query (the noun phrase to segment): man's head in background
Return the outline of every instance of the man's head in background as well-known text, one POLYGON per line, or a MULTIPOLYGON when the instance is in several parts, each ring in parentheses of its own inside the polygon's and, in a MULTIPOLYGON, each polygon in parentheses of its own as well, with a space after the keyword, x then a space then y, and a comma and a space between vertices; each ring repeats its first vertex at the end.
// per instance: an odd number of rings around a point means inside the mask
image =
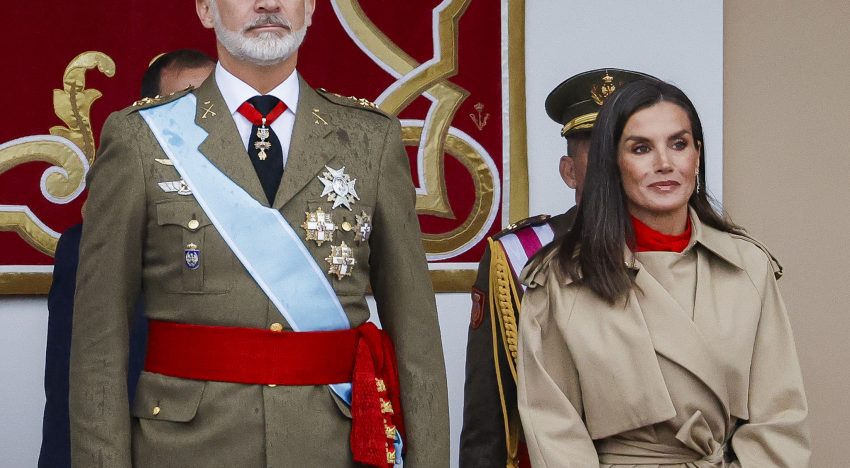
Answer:
POLYGON ((613 68, 607 68, 588 71, 572 76, 561 83, 549 94, 545 102, 546 111, 551 119, 562 125, 561 136, 567 140, 567 154, 560 158, 559 171, 566 184, 575 190, 576 203, 580 203, 587 167, 591 133, 599 110, 607 97, 617 89, 627 83, 639 79, 656 80, 651 76, 638 72, 613 68))
POLYGON ((142 97, 152 98, 158 95, 161 96, 182 90, 189 86, 198 87, 209 75, 215 67, 215 61, 204 53, 193 49, 179 49, 161 55, 152 61, 148 69, 143 76, 141 90, 142 97))

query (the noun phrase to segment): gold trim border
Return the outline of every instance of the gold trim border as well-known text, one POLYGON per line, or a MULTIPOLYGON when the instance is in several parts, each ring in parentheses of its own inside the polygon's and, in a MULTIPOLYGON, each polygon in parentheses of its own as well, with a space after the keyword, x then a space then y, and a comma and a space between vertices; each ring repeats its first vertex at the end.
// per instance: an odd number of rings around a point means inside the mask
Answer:
POLYGON ((52 281, 52 273, 17 273, 5 272, 0 274, 0 295, 4 296, 11 295, 46 295, 49 291, 52 281))
POLYGON ((525 59, 525 0, 508 0, 508 36, 509 48, 508 52, 509 74, 510 156, 510 191, 509 224, 528 217, 529 209, 529 189, 527 147, 526 94, 525 59))
MULTIPOLYGON (((509 73, 508 77, 510 138, 509 185, 510 190, 508 214, 509 224, 528 217, 529 209, 529 189, 527 147, 525 51, 525 0, 508 0, 508 55, 509 73)), ((469 292, 474 284, 478 271, 474 269, 459 269, 455 270, 431 270, 430 275, 435 293, 469 292)))

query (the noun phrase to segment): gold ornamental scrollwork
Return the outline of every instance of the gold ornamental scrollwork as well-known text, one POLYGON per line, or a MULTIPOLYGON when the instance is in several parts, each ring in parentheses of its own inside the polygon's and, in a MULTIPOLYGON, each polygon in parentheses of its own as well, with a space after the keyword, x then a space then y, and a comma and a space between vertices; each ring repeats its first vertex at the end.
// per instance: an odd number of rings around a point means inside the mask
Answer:
POLYGON ((423 241, 430 260, 451 258, 483 236, 496 212, 499 191, 497 169, 483 149, 469 137, 463 137, 450 126, 460 106, 469 94, 466 90, 446 80, 458 72, 458 23, 471 0, 446 0, 436 7, 434 21, 437 31, 438 46, 433 59, 420 64, 389 39, 367 16, 356 0, 334 0, 333 5, 338 17, 354 40, 383 68, 399 79, 375 100, 381 110, 396 116, 421 94, 433 102, 425 121, 403 121, 403 141, 407 146, 419 146, 420 186, 417 196, 417 213, 455 219, 448 197, 444 175, 444 155, 447 153, 459 161, 470 174, 476 189, 473 209, 461 225, 450 232, 437 234, 423 234, 423 241))
MULTIPOLYGON (((95 144, 90 119, 91 105, 103 95, 99 90, 86 88, 85 73, 95 67, 108 78, 115 75, 115 63, 111 58, 100 52, 89 51, 76 56, 66 68, 63 77, 63 88, 54 90, 53 97, 54 113, 67 125, 50 127, 49 135, 35 135, 16 139, 0 145, 0 174, 20 165, 32 162, 45 162, 53 165, 44 172, 41 181, 42 194, 53 203, 62 204, 70 202, 80 194, 85 186, 85 176, 95 156, 95 144)), ((58 241, 58 233, 51 229, 25 206, 0 206, 0 231, 10 231, 18 233, 30 246, 52 257, 58 241)))

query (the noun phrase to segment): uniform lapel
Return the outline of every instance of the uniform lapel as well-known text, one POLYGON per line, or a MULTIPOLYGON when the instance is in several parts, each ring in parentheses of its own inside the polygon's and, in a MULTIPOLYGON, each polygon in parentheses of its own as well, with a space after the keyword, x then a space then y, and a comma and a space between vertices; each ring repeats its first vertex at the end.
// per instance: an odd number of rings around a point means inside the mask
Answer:
POLYGON ((280 209, 321 172, 324 167, 334 156, 335 152, 323 144, 323 140, 335 127, 327 105, 328 101, 322 99, 299 75, 299 99, 289 151, 282 181, 278 189, 273 206, 276 209, 280 209))
POLYGON ((195 120, 196 124, 208 132, 208 136, 199 147, 199 151, 219 169, 260 203, 265 206, 269 205, 263 190, 229 110, 219 90, 213 73, 195 92, 198 101, 195 120))
MULTIPOLYGON (((679 304, 645 269, 639 268, 635 281, 635 292, 656 352, 686 369, 700 379, 718 397, 728 415, 729 407, 728 391, 723 373, 718 363, 711 346, 693 321, 683 313, 679 304)), ((698 284, 706 278, 698 278, 698 284)))

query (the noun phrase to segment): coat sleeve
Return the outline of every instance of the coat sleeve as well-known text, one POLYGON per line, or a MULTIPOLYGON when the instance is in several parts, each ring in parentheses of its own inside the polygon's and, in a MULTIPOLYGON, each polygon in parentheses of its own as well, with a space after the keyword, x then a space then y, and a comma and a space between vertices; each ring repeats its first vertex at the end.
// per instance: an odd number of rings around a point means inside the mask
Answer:
MULTIPOLYGON (((494 357, 493 326, 491 315, 489 295, 493 292, 488 289, 490 264, 490 250, 488 245, 479 265, 475 288, 484 294, 481 321, 475 324, 473 316, 468 332, 464 392, 463 425, 460 439, 459 466, 492 467, 504 467, 507 459, 507 452, 504 420, 496 373, 494 357)), ((515 381, 503 382, 503 385, 515 386, 515 381)))
POLYGON ((131 466, 130 419, 127 392, 128 328, 141 287, 142 248, 146 219, 144 174, 135 148, 131 143, 133 134, 140 131, 141 123, 128 121, 128 117, 113 113, 104 126, 99 153, 88 177, 89 192, 84 217, 72 331, 69 398, 72 462, 74 466, 121 467, 131 466))
POLYGON ((740 426, 733 436, 732 445, 742 467, 772 466, 777 467, 807 467, 810 455, 810 439, 807 421, 808 410, 799 363, 787 313, 776 283, 771 265, 766 265, 761 315, 758 324, 751 363, 748 408, 750 419, 740 426))
POLYGON ((393 118, 386 134, 381 158, 376 205, 374 211, 372 235, 370 239, 370 279, 381 323, 392 339, 396 349, 406 434, 406 448, 405 467, 440 467, 449 465, 449 434, 447 386, 443 351, 434 295, 421 238, 420 229, 415 209, 415 195, 408 159, 400 139, 400 123, 393 118))
POLYGON ((520 318, 518 364, 518 404, 532 467, 580 467, 599 466, 598 455, 581 416, 582 406, 578 376, 564 333, 553 318, 558 314, 566 315, 571 311, 550 310, 550 294, 563 294, 563 288, 555 278, 549 277, 546 284, 528 288, 522 302, 520 318))

